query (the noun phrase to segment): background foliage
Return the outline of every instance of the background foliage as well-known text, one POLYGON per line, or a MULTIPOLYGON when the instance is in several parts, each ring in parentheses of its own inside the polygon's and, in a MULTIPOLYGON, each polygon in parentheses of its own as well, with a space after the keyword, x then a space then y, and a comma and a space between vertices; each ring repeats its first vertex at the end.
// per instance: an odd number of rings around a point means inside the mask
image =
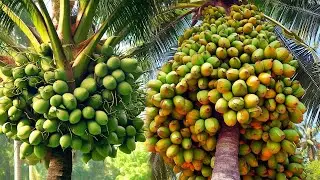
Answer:
POLYGON ((305 170, 307 174, 307 180, 316 180, 320 179, 320 170, 319 165, 320 167, 320 161, 318 160, 314 161, 313 161, 309 163, 305 166, 305 170))
MULTIPOLYGON (((151 169, 148 162, 149 158, 149 154, 144 148, 143 143, 138 143, 136 151, 129 155, 118 151, 117 158, 114 159, 108 158, 103 162, 99 162, 91 161, 87 164, 83 163, 80 158, 80 154, 75 155, 73 170, 73 179, 82 180, 89 180, 87 179, 96 180, 145 180, 150 179, 151 173, 151 169)), ((14 179, 13 174, 13 142, 9 142, 4 136, 0 136, 0 179, 5 180, 14 179)), ((42 180, 46 178, 47 171, 42 163, 37 165, 33 167, 32 175, 33 179, 31 180, 42 180)), ((28 166, 24 163, 22 169, 22 174, 23 180, 28 180, 29 178, 28 166)))

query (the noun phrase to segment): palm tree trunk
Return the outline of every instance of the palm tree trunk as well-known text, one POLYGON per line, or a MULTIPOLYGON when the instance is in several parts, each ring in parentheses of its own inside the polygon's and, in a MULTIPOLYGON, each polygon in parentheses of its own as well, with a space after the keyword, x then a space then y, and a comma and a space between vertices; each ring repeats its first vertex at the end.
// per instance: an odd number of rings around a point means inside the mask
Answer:
POLYGON ((28 169, 29 173, 29 180, 34 180, 33 175, 33 166, 29 165, 28 169))
MULTIPOLYGON (((230 127, 225 124, 221 115, 215 114, 214 117, 220 117, 220 124, 222 124, 217 143, 215 157, 215 161, 211 180, 240 180, 238 156, 239 140, 240 134, 239 130, 239 126, 238 122, 234 127, 230 127)), ((215 0, 215 5, 221 6, 227 9, 227 13, 230 7, 234 4, 239 4, 239 0, 215 0)), ((247 0, 241 2, 243 3, 247 3, 247 0)))
POLYGON ((20 148, 21 142, 19 141, 14 140, 14 180, 21 180, 21 167, 22 163, 19 157, 20 152, 20 148))
POLYGON ((71 180, 72 170, 72 153, 71 149, 67 149, 63 151, 61 148, 56 148, 51 150, 50 161, 48 171, 47 180, 71 180))
POLYGON ((213 171, 212 180, 240 180, 239 167, 238 162, 238 158, 239 136, 239 126, 238 122, 235 126, 231 127, 228 127, 223 121, 220 121, 222 125, 217 144, 215 156, 215 161, 213 171))

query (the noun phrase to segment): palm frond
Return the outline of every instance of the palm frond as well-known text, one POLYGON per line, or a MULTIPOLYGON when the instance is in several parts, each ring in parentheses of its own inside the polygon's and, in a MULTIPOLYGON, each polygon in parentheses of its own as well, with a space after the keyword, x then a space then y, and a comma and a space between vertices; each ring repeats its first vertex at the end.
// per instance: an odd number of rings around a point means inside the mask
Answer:
MULTIPOLYGON (((0 2, 0 6, 5 6, 16 14, 20 14, 24 8, 22 0, 1 0, 0 2)), ((8 15, 7 13, 2 10, 2 8, 0 8, 0 27, 6 27, 2 29, 6 29, 9 33, 12 30, 15 25, 15 24, 12 20, 8 15)))
POLYGON ((107 2, 101 1, 100 2, 97 13, 100 22, 106 19, 112 14, 112 19, 109 19, 110 25, 108 31, 109 35, 114 35, 113 33, 121 32, 125 28, 129 29, 129 32, 124 36, 130 37, 131 42, 145 40, 149 40, 152 38, 156 28, 163 23, 163 18, 170 18, 174 14, 170 13, 162 14, 167 8, 176 3, 176 1, 170 0, 162 0, 158 1, 150 0, 112 0, 107 2), (162 19, 157 18, 161 13, 162 19))
POLYGON ((311 47, 315 49, 320 54, 320 48, 319 44, 320 40, 320 1, 316 0, 251 0, 251 2, 255 3, 264 13, 270 16, 278 21, 290 30, 297 34, 300 37, 311 47))
POLYGON ((11 34, 6 33, 4 29, 3 31, 4 32, 0 34, 1 43, 0 48, 1 49, 5 48, 3 49, 11 48, 18 52, 21 52, 25 50, 25 48, 20 45, 22 44, 17 44, 15 39, 14 39, 9 35, 11 34))
MULTIPOLYGON (((10 9, 10 7, 9 7, 1 1, 0 2, 1 12, 0 14, 3 13, 4 19, 9 18, 11 19, 11 23, 13 23, 17 26, 14 27, 18 27, 24 34, 29 40, 33 47, 38 51, 40 50, 40 45, 39 40, 29 26, 20 18, 18 14, 14 12, 14 9, 10 9)), ((2 25, 6 24, 6 22, 4 21, 2 25)), ((1 26, 1 22, 0 24, 1 26)), ((6 28, 5 26, 4 28, 6 28)), ((8 21, 9 23, 9 20, 8 21)))
POLYGON ((44 26, 42 17, 35 3, 31 0, 0 0, 0 29, 4 32, 10 36, 14 36, 15 40, 20 44, 31 46, 29 39, 33 45, 35 41, 42 42, 47 42, 49 41, 45 26, 44 26))
POLYGON ((319 66, 320 60, 318 56, 309 49, 301 45, 297 44, 294 40, 288 39, 282 34, 282 30, 276 26, 275 31, 278 36, 289 50, 293 53, 294 57, 299 60, 300 67, 297 72, 294 78, 300 81, 301 85, 306 89, 305 95, 302 98, 303 104, 304 102, 307 108, 307 112, 304 115, 304 123, 310 127, 319 126, 320 124, 320 115, 319 117, 320 112, 319 107, 320 109, 320 76, 319 71, 320 67, 319 66))
MULTIPOLYGON (((166 17, 162 19, 163 23, 157 28, 154 30, 152 38, 148 41, 145 41, 130 49, 123 53, 127 56, 134 56, 138 58, 140 57, 147 56, 150 63, 150 69, 149 69, 151 77, 154 77, 155 70, 160 68, 164 62, 166 62, 172 58, 174 54, 175 46, 176 48, 178 43, 177 37, 183 33, 186 28, 190 27, 191 21, 191 16, 184 16, 184 14, 180 16, 173 15, 170 17, 166 17)), ((157 18, 162 18, 161 16, 157 18)))

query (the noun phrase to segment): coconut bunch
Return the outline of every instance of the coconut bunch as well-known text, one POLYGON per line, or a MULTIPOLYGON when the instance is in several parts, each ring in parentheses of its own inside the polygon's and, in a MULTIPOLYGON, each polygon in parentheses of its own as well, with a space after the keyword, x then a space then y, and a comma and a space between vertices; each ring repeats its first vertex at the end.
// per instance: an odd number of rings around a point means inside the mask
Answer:
POLYGON ((172 166, 176 173, 180 173, 180 179, 211 179, 217 137, 222 122, 231 127, 239 123, 241 127, 241 134, 239 156, 239 170, 243 179, 304 179, 301 155, 296 155, 296 147, 300 137, 294 124, 302 121, 306 109, 303 103, 298 100, 304 95, 304 90, 298 81, 292 79, 298 66, 298 61, 294 59, 292 55, 281 43, 273 32, 274 26, 265 20, 263 14, 259 12, 255 5, 233 5, 230 10, 230 14, 226 16, 224 8, 209 6, 202 10, 203 22, 200 26, 187 29, 179 39, 179 47, 172 60, 164 64, 158 74, 157 79, 149 81, 147 95, 147 144, 150 151, 159 153, 168 164, 172 166))
POLYGON ((129 154, 136 148, 135 143, 139 141, 145 141, 142 127, 144 123, 138 116, 144 108, 144 94, 139 88, 138 78, 143 72, 135 58, 126 58, 122 59, 118 56, 114 55, 111 47, 107 46, 102 47, 102 53, 93 55, 94 60, 88 69, 88 75, 80 82, 76 82, 77 86, 74 90, 70 88, 66 71, 62 69, 57 69, 53 60, 50 45, 42 44, 42 54, 18 54, 16 64, 1 68, 2 78, 0 93, 0 133, 4 134, 9 138, 23 142, 20 148, 20 158, 31 164, 36 164, 41 160, 54 148, 78 150, 82 152, 84 162, 91 160, 100 161, 108 157, 116 157, 117 149, 129 154))

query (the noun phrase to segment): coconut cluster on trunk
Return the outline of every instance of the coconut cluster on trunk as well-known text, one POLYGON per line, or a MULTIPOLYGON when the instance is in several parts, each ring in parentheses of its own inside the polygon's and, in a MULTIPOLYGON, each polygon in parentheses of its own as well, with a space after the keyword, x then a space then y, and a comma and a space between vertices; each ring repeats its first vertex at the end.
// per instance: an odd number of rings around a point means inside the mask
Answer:
POLYGON ((304 95, 304 90, 298 81, 292 79, 298 66, 298 61, 293 59, 292 54, 280 43, 273 31, 275 26, 265 20, 263 14, 259 12, 256 6, 248 4, 240 6, 236 5, 231 6, 228 16, 224 8, 210 5, 201 9, 202 25, 187 29, 179 39, 179 47, 172 60, 164 64, 158 74, 157 79, 149 81, 147 95, 147 144, 150 151, 158 153, 162 156, 166 163, 172 166, 175 173, 179 173, 180 179, 211 179, 214 163, 217 140, 223 122, 228 126, 240 125, 239 164, 239 171, 242 179, 304 179, 302 157, 296 154, 296 148, 300 138, 294 123, 300 123, 306 110, 305 105, 298 100, 304 95))
MULTIPOLYGON (((33 165, 43 160, 48 160, 47 155, 63 154, 63 150, 68 152, 65 154, 71 154, 71 149, 81 151, 84 162, 91 160, 101 161, 108 157, 116 157, 118 149, 126 153, 131 153, 136 147, 136 142, 146 140, 142 128, 144 121, 137 116, 144 110, 144 92, 139 89, 140 85, 138 79, 143 72, 137 60, 133 58, 121 58, 113 53, 113 48, 105 44, 99 53, 93 55, 84 79, 78 82, 70 82, 64 69, 57 69, 50 44, 41 44, 42 53, 38 54, 34 52, 27 52, 14 56, 16 64, 2 67, 1 71, 3 79, 0 90, 0 132, 8 137, 22 142, 20 149, 20 158, 25 159, 27 163, 33 165), (76 84, 75 90, 69 84, 76 84)), ((65 157, 61 156, 60 161, 65 157)))

